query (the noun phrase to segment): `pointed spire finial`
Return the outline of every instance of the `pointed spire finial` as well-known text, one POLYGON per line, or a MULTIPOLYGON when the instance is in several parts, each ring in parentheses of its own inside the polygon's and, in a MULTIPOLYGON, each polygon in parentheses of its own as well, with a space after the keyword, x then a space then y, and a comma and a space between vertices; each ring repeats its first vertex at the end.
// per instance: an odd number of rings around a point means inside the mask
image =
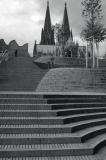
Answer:
POLYGON ((67 7, 67 3, 65 1, 65 7, 67 7))
POLYGON ((49 6, 49 1, 47 1, 47 6, 49 6))

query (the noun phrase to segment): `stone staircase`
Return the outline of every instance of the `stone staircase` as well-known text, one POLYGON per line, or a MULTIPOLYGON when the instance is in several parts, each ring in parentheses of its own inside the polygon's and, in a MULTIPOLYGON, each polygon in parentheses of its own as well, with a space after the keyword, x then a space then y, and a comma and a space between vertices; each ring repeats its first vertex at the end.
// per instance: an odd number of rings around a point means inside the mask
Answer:
POLYGON ((38 67, 34 64, 32 59, 29 57, 12 57, 14 58, 10 58, 7 62, 2 62, 4 63, 0 64, 0 91, 35 91, 36 88, 38 84, 47 71, 48 70, 43 70, 38 67))
MULTIPOLYGON (((64 57, 56 57, 54 62, 56 67, 64 67, 79 68, 85 68, 86 66, 86 62, 85 58, 78 58, 72 57, 74 58, 64 57)), ((106 59, 99 59, 99 68, 106 68, 106 59)), ((92 68, 93 64, 92 59, 89 59, 88 62, 88 67, 91 68, 92 68)), ((95 58, 95 65, 97 65, 97 61, 95 58)))
MULTIPOLYGON (((63 67, 78 68, 85 68, 86 66, 86 62, 85 58, 80 58, 72 57, 74 58, 64 57, 56 57, 55 61, 54 62, 56 67, 63 67)), ((93 67, 92 66, 92 61, 93 60, 89 59, 88 64, 89 68, 93 67)))
POLYGON ((106 95, 44 95, 39 95, 32 93, 4 93, 6 92, 0 94, 0 159, 35 159, 50 160, 55 159, 60 160, 103 160, 98 158, 97 152, 106 145, 106 95))
POLYGON ((96 69, 72 68, 60 68, 56 69, 53 69, 49 71, 41 81, 38 86, 36 90, 36 92, 90 92, 105 93, 106 91, 106 68, 104 69, 96 69))

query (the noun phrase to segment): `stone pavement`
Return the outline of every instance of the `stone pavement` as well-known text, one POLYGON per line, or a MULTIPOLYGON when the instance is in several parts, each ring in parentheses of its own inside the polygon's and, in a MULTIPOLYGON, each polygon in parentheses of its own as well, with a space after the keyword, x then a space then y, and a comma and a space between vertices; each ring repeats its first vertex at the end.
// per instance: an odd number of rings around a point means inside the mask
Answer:
POLYGON ((36 88, 40 81, 47 71, 48 70, 43 70, 41 69, 33 63, 33 60, 29 57, 13 57, 8 60, 8 61, 1 64, 0 65, 0 91, 35 91, 36 88))

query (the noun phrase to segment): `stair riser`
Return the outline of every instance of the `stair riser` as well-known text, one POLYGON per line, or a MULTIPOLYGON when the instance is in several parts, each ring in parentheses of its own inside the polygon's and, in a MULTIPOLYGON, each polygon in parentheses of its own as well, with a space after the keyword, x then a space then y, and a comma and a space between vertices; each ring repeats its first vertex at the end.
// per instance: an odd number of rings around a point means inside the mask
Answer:
POLYGON ((3 99, 5 100, 1 99, 0 98, 0 103, 3 104, 47 104, 46 101, 47 100, 31 100, 29 99, 30 100, 25 99, 27 100, 23 99, 3 99))
POLYGON ((83 143, 90 139, 100 135, 102 134, 106 134, 106 128, 104 128, 99 130, 98 130, 87 134, 81 138, 81 140, 83 143))
POLYGON ((56 117, 57 114, 54 112, 13 112, 9 111, 11 112, 0 112, 0 117, 56 117))
POLYGON ((101 114, 97 115, 93 115, 79 116, 75 117, 65 118, 64 123, 65 124, 74 123, 75 122, 87 120, 94 119, 105 118, 106 116, 106 114, 101 114))
POLYGON ((26 119, 20 120, 22 119, 12 119, 14 120, 10 119, 3 119, 0 121, 0 125, 32 125, 36 124, 43 125, 50 125, 63 124, 62 120, 58 119, 49 119, 51 120, 45 119, 35 119, 33 120, 29 119, 31 120, 26 119))
POLYGON ((94 108, 99 107, 103 108, 101 107, 106 107, 106 103, 97 103, 93 104, 95 103, 88 104, 90 103, 86 104, 70 104, 72 103, 64 105, 63 104, 59 105, 51 105, 52 110, 57 110, 62 109, 60 110, 65 109, 69 109, 82 108, 86 108, 93 107, 94 108))
POLYGON ((4 138, 0 139, 0 145, 28 145, 43 144, 64 144, 77 143, 81 143, 81 139, 80 137, 76 138, 77 137, 73 138, 75 137, 72 138, 66 137, 63 138, 62 137, 58 138, 13 138, 9 139, 5 138, 7 139, 4 138))
POLYGON ((64 99, 62 98, 66 99, 71 98, 69 99, 73 98, 78 99, 82 98, 86 100, 86 99, 91 98, 99 99, 97 98, 102 99, 104 99, 105 98, 106 100, 106 95, 55 95, 51 94, 53 95, 43 95, 43 98, 50 99, 56 99, 54 98, 64 99))
POLYGON ((94 155, 96 153, 102 148, 106 146, 106 140, 103 141, 96 146, 95 145, 94 151, 94 155))
POLYGON ((24 104, 26 105, 22 104, 18 105, 17 103, 17 105, 13 104, 14 105, 3 104, 5 105, 0 105, 0 110, 51 110, 51 106, 49 105, 42 105, 44 104, 40 105, 36 105, 38 104, 33 105, 29 104, 31 105, 27 104, 24 104))
POLYGON ((81 114, 94 113, 106 112, 106 108, 101 108, 99 109, 95 108, 93 109, 86 109, 80 110, 82 109, 74 110, 69 110, 59 111, 57 112, 57 116, 67 116, 72 115, 81 114))
POLYGON ((90 123, 86 123, 84 124, 75 126, 71 128, 71 132, 73 133, 81 130, 84 129, 97 126, 106 125, 106 120, 102 120, 104 121, 99 121, 90 123))
POLYGON ((0 94, 0 98, 38 98, 43 99, 43 95, 39 95, 27 94, 0 94))
POLYGON ((11 128, 13 129, 9 128, 0 128, 0 134, 35 134, 33 133, 38 134, 46 134, 44 133, 51 134, 66 133, 71 133, 71 128, 11 128))
POLYGON ((68 104, 66 103, 86 103, 97 102, 95 103, 100 102, 102 102, 100 103, 106 102, 106 99, 65 99, 67 100, 62 99, 58 100, 54 99, 52 100, 47 100, 47 104, 53 104, 64 103, 68 104))
POLYGON ((0 152, 0 158, 19 157, 42 157, 40 156, 45 157, 50 157, 54 156, 52 157, 61 156, 73 156, 88 155, 92 155, 93 153, 93 149, 84 149, 74 150, 68 149, 62 150, 58 150, 52 149, 54 150, 47 150, 49 151, 45 150, 36 150, 38 151, 34 150, 32 151, 28 150, 24 151, 26 150, 16 151, 4 151, 0 152))

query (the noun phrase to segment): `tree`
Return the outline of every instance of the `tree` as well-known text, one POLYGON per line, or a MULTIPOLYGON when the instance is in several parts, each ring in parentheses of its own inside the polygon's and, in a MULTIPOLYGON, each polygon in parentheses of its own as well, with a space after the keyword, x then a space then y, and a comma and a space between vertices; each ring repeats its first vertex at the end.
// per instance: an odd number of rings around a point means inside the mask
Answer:
POLYGON ((82 12, 82 16, 85 18, 85 22, 86 24, 84 29, 82 30, 81 35, 82 38, 87 41, 90 41, 92 46, 92 54, 93 52, 93 39, 97 47, 97 50, 99 50, 99 43, 105 40, 106 36, 106 27, 105 29, 103 23, 102 25, 102 20, 103 16, 101 15, 102 11, 102 0, 82 0, 82 5, 84 8, 82 12))
POLYGON ((56 44, 62 45, 63 37, 63 28, 61 23, 57 23, 51 27, 54 29, 54 33, 56 44))

